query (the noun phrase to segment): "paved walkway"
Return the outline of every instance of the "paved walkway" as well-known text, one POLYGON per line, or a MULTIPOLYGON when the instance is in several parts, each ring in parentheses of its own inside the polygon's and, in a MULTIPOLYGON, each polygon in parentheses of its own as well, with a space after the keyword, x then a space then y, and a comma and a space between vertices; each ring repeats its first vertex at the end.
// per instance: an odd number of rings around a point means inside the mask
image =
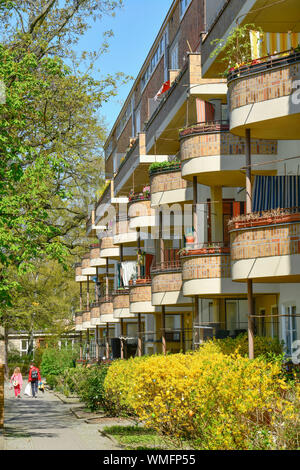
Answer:
POLYGON ((21 399, 15 399, 13 390, 9 390, 8 385, 5 386, 5 417, 4 440, 4 450, 113 450, 118 449, 110 439, 102 436, 99 432, 99 425, 95 424, 88 424, 83 421, 76 418, 70 410, 70 405, 62 403, 57 397, 46 391, 35 399, 23 396, 21 399))

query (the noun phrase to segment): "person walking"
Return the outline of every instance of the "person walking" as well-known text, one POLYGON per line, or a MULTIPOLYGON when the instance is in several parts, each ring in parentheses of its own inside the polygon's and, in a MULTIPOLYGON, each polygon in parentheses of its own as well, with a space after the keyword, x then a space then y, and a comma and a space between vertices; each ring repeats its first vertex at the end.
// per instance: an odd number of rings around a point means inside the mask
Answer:
POLYGON ((21 392, 23 381, 22 375, 19 367, 16 367, 12 376, 11 377, 10 382, 14 388, 15 398, 21 398, 21 392))
POLYGON ((31 363, 29 373, 28 382, 30 382, 31 383, 32 395, 35 398, 37 398, 38 389, 38 385, 41 380, 40 372, 38 368, 34 366, 34 363, 31 363))

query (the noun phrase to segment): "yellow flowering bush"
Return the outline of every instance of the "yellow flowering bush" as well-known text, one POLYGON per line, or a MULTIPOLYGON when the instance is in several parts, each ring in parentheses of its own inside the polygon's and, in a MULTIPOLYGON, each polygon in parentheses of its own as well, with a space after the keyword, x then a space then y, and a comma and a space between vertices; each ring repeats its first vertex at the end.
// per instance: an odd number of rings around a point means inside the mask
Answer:
MULTIPOLYGON (((214 339, 214 343, 218 348, 219 351, 225 354, 231 354, 237 352, 242 356, 248 356, 248 333, 242 334, 235 338, 234 339, 230 337, 223 339, 214 339)), ((283 345, 277 338, 273 338, 256 336, 254 338, 254 345, 255 357, 262 356, 267 357, 271 355, 281 355, 283 352, 283 345)), ((206 343, 201 347, 205 348, 208 343, 206 343)))
POLYGON ((153 428, 162 434, 190 441, 194 448, 210 450, 231 449, 291 449, 299 447, 300 421, 300 398, 299 385, 288 384, 283 378, 280 360, 268 361, 261 356, 252 361, 238 353, 224 355, 217 342, 213 341, 208 343, 197 352, 164 356, 160 355, 114 362, 109 369, 104 385, 106 396, 116 414, 125 411, 135 415, 149 427, 153 428))

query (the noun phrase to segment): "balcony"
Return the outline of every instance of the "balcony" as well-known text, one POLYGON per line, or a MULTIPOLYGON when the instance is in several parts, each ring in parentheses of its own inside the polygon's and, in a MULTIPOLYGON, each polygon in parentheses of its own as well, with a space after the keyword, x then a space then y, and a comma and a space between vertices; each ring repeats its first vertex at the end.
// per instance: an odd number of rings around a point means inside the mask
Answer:
POLYGON ((113 293, 113 314, 116 319, 120 319, 133 318, 136 316, 130 313, 130 290, 127 288, 122 288, 124 289, 119 289, 114 292, 113 293))
POLYGON ((151 193, 151 207, 157 207, 166 204, 172 204, 181 203, 193 200, 192 187, 192 183, 183 179, 181 175, 181 163, 161 167, 151 171, 150 175, 151 193))
POLYGON ((86 282, 87 280, 87 276, 84 276, 82 273, 82 263, 76 263, 75 266, 75 281, 78 282, 86 282))
POLYGON ((120 253, 120 249, 119 247, 114 245, 114 238, 112 234, 113 233, 105 235, 101 240, 100 245, 100 257, 103 258, 119 259, 120 253))
POLYGON ((91 325, 94 326, 101 326, 105 325, 100 321, 100 303, 98 302, 96 302, 91 304, 91 325))
POLYGON ((75 315, 75 328, 76 332, 81 332, 83 328, 82 329, 82 324, 83 318, 82 320, 83 313, 81 312, 76 312, 75 315))
POLYGON ((286 52, 263 58, 232 71, 228 77, 230 112, 230 131, 236 135, 245 136, 245 128, 250 128, 253 138, 295 140, 299 139, 300 114, 298 101, 300 73, 300 52, 291 51, 286 52))
POLYGON ((113 240, 115 245, 121 245, 119 244, 132 246, 137 243, 138 236, 136 230, 130 228, 130 222, 128 217, 124 215, 125 216, 120 216, 116 218, 116 222, 114 224, 114 236, 113 240))
POLYGON ((184 298, 182 294, 182 267, 179 252, 179 250, 171 249, 166 249, 164 252, 164 261, 160 263, 155 263, 151 270, 152 282, 152 303, 157 306, 164 305, 181 305, 181 309, 183 312, 183 305, 190 303, 190 299, 184 298))
MULTIPOLYGON (((188 180, 192 180, 193 176, 197 176, 198 183, 212 186, 219 185, 233 187, 245 185, 245 177, 240 169, 245 166, 245 151, 246 145, 245 138, 232 135, 229 131, 229 121, 215 121, 199 123, 184 129, 180 133, 182 172, 182 177, 188 180)), ((277 155, 278 151, 277 146, 277 141, 263 140, 252 139, 251 143, 253 170, 253 174, 275 174, 276 170, 276 163, 266 163, 273 159, 269 155, 277 155), (258 162, 260 165, 255 167, 258 162)))
POLYGON ((106 260, 102 258, 101 259, 100 252, 101 245, 102 244, 98 243, 90 246, 90 266, 93 267, 105 267, 106 265, 106 260))
POLYGON ((151 197, 150 192, 148 195, 144 195, 138 196, 137 195, 130 200, 128 207, 128 212, 130 223, 130 229, 144 229, 150 227, 155 227, 155 210, 151 208, 151 197))
POLYGON ((82 261, 82 275, 85 276, 95 276, 96 274, 96 268, 91 266, 90 256, 89 252, 88 254, 84 255, 82 261))
POLYGON ((247 293, 240 286, 236 286, 231 280, 230 259, 230 250, 228 246, 222 242, 218 243, 207 243, 196 245, 192 245, 183 252, 181 256, 182 266, 183 292, 184 296, 202 296, 208 298, 211 296, 226 295, 247 293))
POLYGON ((163 98, 159 105, 149 119, 146 125, 147 143, 147 154, 172 155, 177 154, 179 150, 178 135, 178 129, 184 127, 187 118, 186 113, 188 101, 189 105, 189 118, 193 123, 196 119, 196 110, 195 99, 200 98, 206 100, 213 98, 217 98, 226 99, 227 90, 226 85, 226 80, 220 79, 202 79, 201 55, 198 53, 190 53, 184 66, 173 82, 170 89, 165 93, 163 98))
POLYGON ((114 180, 114 194, 126 196, 132 188, 148 180, 148 170, 150 165, 155 162, 160 162, 166 160, 167 156, 161 156, 148 155, 146 154, 145 139, 145 134, 140 133, 138 138, 131 148, 129 149, 116 174, 114 180))
POLYGON ((101 220, 110 207, 111 203, 112 189, 111 183, 109 183, 104 190, 104 191, 95 206, 95 210, 94 221, 96 225, 98 225, 100 220, 101 220))
POLYGON ((110 296, 105 296, 100 298, 99 300, 100 308, 100 322, 103 323, 116 323, 119 321, 115 319, 113 314, 114 312, 113 299, 112 295, 108 295, 110 296))
POLYGON ((144 279, 140 278, 135 281, 130 281, 130 312, 135 314, 140 313, 155 313, 156 309, 151 302, 151 279, 144 278, 144 279))
POLYGON ((285 209, 274 211, 249 214, 246 216, 233 219, 229 225, 231 243, 232 277, 235 281, 245 281, 250 278, 256 283, 287 283, 299 282, 300 278, 300 215, 299 208, 294 209, 285 209))
POLYGON ((90 329, 92 327, 91 320, 91 313, 90 311, 86 311, 82 313, 82 329, 85 330, 90 329))

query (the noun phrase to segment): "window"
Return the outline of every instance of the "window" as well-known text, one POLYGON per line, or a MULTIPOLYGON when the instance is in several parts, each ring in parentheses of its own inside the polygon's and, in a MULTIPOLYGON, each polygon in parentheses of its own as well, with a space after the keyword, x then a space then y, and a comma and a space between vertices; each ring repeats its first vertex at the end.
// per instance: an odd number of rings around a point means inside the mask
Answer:
POLYGON ((141 114, 140 107, 136 110, 136 114, 135 119, 136 120, 135 127, 135 135, 137 136, 141 131, 141 114))
POLYGON ((144 89, 156 67, 161 58, 163 54, 165 54, 167 42, 167 31, 165 31, 162 36, 157 47, 141 80, 141 92, 144 89))
POLYGON ((118 139, 123 131, 131 115, 131 102, 130 102, 127 107, 117 127, 116 132, 116 138, 118 139))
POLYGON ((170 56, 171 54, 171 70, 177 70, 179 66, 178 61, 178 42, 177 42, 172 46, 170 56))
POLYGON ((189 5, 191 2, 191 0, 180 0, 180 18, 182 18, 189 5))
POLYGON ((20 340, 20 355, 22 356, 27 355, 28 351, 28 340, 20 340))
POLYGON ((293 350, 293 344, 297 339, 297 324, 296 319, 298 318, 294 315, 298 312, 296 312, 296 306, 291 305, 284 308, 284 314, 288 316, 282 317, 283 325, 282 323, 283 331, 283 338, 285 342, 287 356, 292 356, 293 350))

